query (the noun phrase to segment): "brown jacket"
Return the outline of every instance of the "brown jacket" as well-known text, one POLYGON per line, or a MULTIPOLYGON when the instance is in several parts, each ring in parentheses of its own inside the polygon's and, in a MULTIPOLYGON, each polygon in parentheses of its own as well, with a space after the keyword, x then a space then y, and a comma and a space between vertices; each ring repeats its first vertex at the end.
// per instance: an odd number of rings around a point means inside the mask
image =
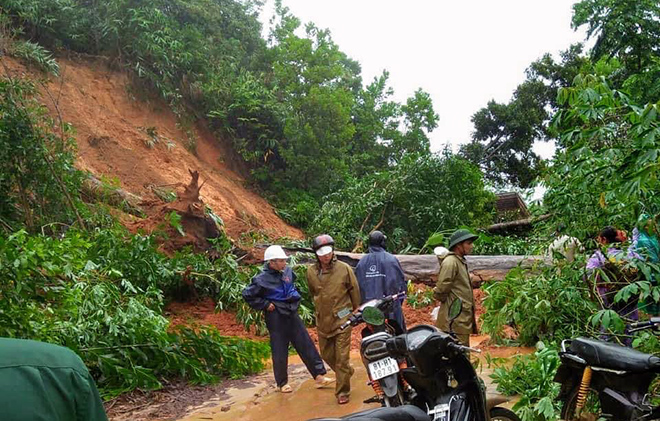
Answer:
POLYGON ((342 262, 334 260, 328 272, 321 273, 321 266, 317 263, 308 266, 306 274, 309 290, 315 304, 316 323, 319 336, 324 337, 332 337, 340 333, 339 326, 347 320, 352 311, 358 308, 361 300, 358 283, 352 268, 348 265, 342 262))
POLYGON ((461 298, 463 302, 462 312, 454 321, 452 328, 458 334, 465 334, 478 333, 475 314, 475 309, 474 298, 467 263, 464 257, 460 257, 455 254, 450 252, 442 261, 440 267, 437 284, 434 290, 434 297, 440 301, 440 307, 436 324, 438 328, 446 332, 449 330, 448 311, 450 306, 454 299, 461 298))

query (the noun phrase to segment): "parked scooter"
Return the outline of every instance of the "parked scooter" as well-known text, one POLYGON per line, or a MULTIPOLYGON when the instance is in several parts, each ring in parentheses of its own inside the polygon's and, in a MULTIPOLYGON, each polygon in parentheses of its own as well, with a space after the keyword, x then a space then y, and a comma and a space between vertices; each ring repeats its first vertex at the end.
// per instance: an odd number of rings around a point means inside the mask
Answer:
POLYGON ((450 333, 443 332, 433 326, 420 325, 410 329, 407 333, 388 340, 385 347, 388 354, 395 357, 404 356, 411 360, 412 366, 402 370, 403 377, 418 394, 410 403, 427 411, 432 421, 520 421, 519 417, 507 408, 495 406, 507 400, 504 398, 488 401, 484 384, 478 376, 469 358, 469 352, 481 351, 460 344, 452 333, 452 323, 462 312, 462 300, 455 299, 449 309, 450 333))
POLYGON ((406 293, 402 292, 378 299, 371 300, 364 303, 349 318, 341 327, 342 331, 349 326, 356 326, 365 322, 366 326, 362 331, 362 338, 360 350, 362 361, 366 368, 369 376, 369 383, 377 395, 364 402, 380 402, 382 406, 386 407, 403 405, 413 391, 404 381, 399 373, 401 368, 407 367, 405 358, 395 359, 378 352, 374 354, 373 350, 383 349, 387 340, 403 332, 397 321, 385 319, 384 314, 390 313, 395 302, 404 298, 406 293))
MULTIPOLYGON (((660 407, 651 405, 648 390, 650 385, 660 371, 660 358, 612 343, 586 338, 577 338, 572 340, 563 340, 560 354, 561 362, 554 380, 561 384, 559 399, 563 402, 561 414, 562 419, 567 421, 580 420, 596 420, 603 419, 620 421, 639 420, 660 420, 660 407)), ((650 321, 631 323, 629 332, 651 329, 660 331, 660 317, 654 317, 650 321)))
MULTIPOLYGON (((413 365, 399 371, 417 394, 406 405, 359 412, 340 418, 344 420, 383 420, 401 421, 405 420, 448 421, 520 421, 516 414, 508 409, 496 406, 507 399, 487 400, 483 383, 478 377, 468 357, 468 352, 477 350, 461 345, 454 336, 443 332, 432 326, 420 325, 411 329, 406 333, 386 340, 384 345, 375 346, 371 349, 374 359, 389 357, 409 359, 413 365)), ((450 331, 453 322, 462 311, 462 301, 458 299, 452 303, 449 311, 450 331)), ((315 421, 328 421, 337 419, 326 418, 315 421)))

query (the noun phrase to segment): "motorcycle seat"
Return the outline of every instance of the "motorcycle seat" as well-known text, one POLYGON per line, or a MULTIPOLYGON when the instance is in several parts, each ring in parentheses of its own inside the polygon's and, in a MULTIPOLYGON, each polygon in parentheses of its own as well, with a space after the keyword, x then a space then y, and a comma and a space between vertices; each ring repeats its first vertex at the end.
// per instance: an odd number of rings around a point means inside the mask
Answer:
POLYGON ((570 351, 581 357, 591 366, 599 367, 630 372, 642 372, 660 370, 660 358, 631 349, 623 346, 594 339, 582 338, 577 338, 572 341, 570 347, 570 351))
POLYGON ((424 411, 417 407, 412 405, 405 405, 397 407, 385 407, 367 410, 347 415, 340 418, 318 418, 308 421, 343 421, 347 420, 354 421, 429 421, 430 419, 429 415, 424 411))

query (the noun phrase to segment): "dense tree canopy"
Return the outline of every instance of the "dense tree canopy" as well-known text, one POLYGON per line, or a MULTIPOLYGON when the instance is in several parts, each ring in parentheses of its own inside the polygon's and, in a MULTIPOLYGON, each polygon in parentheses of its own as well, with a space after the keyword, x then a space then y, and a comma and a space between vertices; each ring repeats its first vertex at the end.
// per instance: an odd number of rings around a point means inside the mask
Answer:
POLYGON ((461 154, 472 162, 480 166, 488 180, 497 185, 511 185, 525 188, 531 186, 543 169, 543 164, 540 158, 532 149, 535 142, 548 140, 554 137, 548 132, 548 126, 552 113, 558 109, 556 98, 559 87, 570 86, 574 77, 590 65, 588 59, 582 56, 582 45, 575 45, 560 54, 561 61, 557 62, 549 53, 532 63, 527 70, 527 79, 517 87, 509 103, 504 104, 491 101, 471 117, 474 127, 471 142, 461 147, 461 154))
POLYGON ((391 250, 400 251, 407 246, 422 247, 429 236, 436 232, 454 229, 460 226, 481 226, 489 224, 492 218, 494 195, 486 191, 479 169, 464 159, 445 151, 441 154, 406 154, 396 166, 358 179, 353 179, 342 189, 325 197, 320 213, 316 216, 310 229, 310 233, 328 232, 335 236, 340 247, 353 249, 374 229, 381 229, 387 233, 391 250))

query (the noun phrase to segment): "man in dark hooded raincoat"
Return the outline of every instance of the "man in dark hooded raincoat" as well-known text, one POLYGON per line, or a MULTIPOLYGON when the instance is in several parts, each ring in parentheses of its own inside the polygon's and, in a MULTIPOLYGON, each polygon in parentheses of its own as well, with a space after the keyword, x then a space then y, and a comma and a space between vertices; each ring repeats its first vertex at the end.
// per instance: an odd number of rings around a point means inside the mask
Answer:
MULTIPOLYGON (((356 276, 359 284, 361 295, 362 303, 372 299, 378 299, 384 296, 406 291, 406 282, 404 273, 398 260, 391 254, 385 250, 385 245, 386 237, 381 231, 373 231, 369 237, 369 252, 360 260, 355 269, 356 276)), ((385 316, 391 320, 395 320, 404 332, 406 329, 405 322, 401 306, 401 302, 396 302, 392 313, 385 316)))

